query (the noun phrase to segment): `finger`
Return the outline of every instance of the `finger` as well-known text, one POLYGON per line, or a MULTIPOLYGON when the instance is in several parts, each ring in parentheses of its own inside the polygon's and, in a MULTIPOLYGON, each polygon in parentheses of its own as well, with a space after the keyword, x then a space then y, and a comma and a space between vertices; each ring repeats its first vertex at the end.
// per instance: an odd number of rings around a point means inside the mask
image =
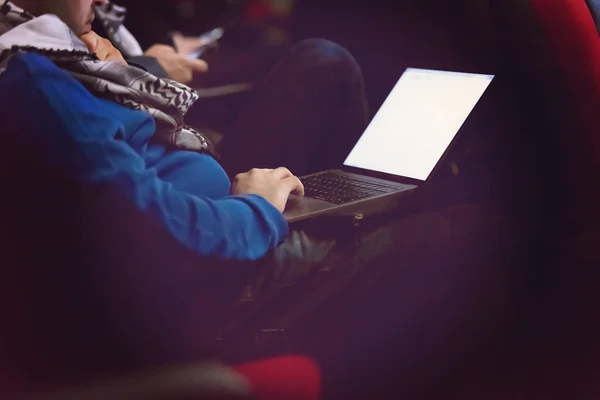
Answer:
POLYGON ((186 64, 193 72, 200 73, 204 73, 208 71, 208 65, 204 60, 196 59, 192 59, 182 58, 185 60, 186 64))
POLYGON ((95 50, 97 51, 92 52, 96 55, 96 58, 102 61, 106 60, 108 55, 108 52, 103 48, 99 48, 95 50))
POLYGON ((174 32, 172 35, 173 40, 183 45, 193 47, 198 47, 203 44, 206 40, 201 36, 185 36, 179 32, 174 32))
POLYGON ((294 175, 286 168, 284 167, 280 167, 271 171, 272 174, 276 177, 280 179, 284 179, 294 175))
POLYGON ((81 36, 80 39, 86 46, 87 47, 89 52, 95 52, 98 46, 98 44, 99 36, 92 31, 81 36))
POLYGON ((120 52, 116 49, 111 52, 108 53, 105 60, 115 62, 122 65, 127 65, 127 63, 120 52))
POLYGON ((300 179, 295 176, 291 176, 283 180, 287 186, 287 187, 292 194, 299 196, 304 196, 305 191, 304 190, 304 186, 300 180, 300 179))
POLYGON ((250 170, 249 169, 248 174, 252 174, 252 175, 260 173, 267 173, 273 171, 272 169, 258 168, 254 168, 250 170))
POLYGON ((240 173, 236 175, 235 174, 234 181, 236 182, 240 181, 247 173, 240 173))

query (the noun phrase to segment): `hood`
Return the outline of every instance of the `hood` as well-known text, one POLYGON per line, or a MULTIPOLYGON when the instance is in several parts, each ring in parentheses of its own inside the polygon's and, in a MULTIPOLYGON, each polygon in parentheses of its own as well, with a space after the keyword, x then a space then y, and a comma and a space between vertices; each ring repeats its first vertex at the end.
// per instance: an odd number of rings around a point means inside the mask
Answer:
POLYGON ((55 15, 44 15, 22 23, 0 35, 0 51, 12 48, 14 46, 32 46, 40 49, 53 50, 75 50, 88 52, 87 48, 83 42, 55 15))

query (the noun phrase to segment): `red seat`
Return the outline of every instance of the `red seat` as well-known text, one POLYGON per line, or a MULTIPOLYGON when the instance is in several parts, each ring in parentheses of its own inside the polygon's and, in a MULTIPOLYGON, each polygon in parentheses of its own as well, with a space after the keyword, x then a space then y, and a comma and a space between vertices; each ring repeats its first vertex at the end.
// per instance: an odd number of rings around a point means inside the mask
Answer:
MULTIPOLYGON (((108 396, 120 399, 131 398, 145 398, 151 393, 160 397, 166 395, 179 398, 182 393, 194 393, 202 398, 205 396, 222 395, 228 398, 246 398, 248 388, 239 384, 232 374, 238 374, 247 380, 252 398, 259 400, 318 400, 321 393, 321 380, 319 368, 313 360, 302 356, 282 356, 234 366, 230 369, 219 369, 214 367, 209 371, 185 367, 147 376, 137 375, 134 386, 129 384, 130 378, 119 378, 115 381, 110 380, 99 386, 93 383, 85 383, 77 388, 66 388, 62 393, 49 396, 54 399, 72 399, 75 393, 83 400, 108 396)), ((0 381, 10 380, 12 388, 7 392, 16 393, 28 391, 25 387, 20 387, 9 370, 2 368, 0 372, 0 381)), ((44 399, 44 394, 35 398, 44 399)), ((5 394, 6 386, 0 392, 5 394)), ((9 398, 22 398, 18 396, 9 398)))
POLYGON ((319 367, 311 360, 305 357, 297 356, 284 356, 276 358, 268 359, 235 366, 234 370, 248 379, 250 383, 252 393, 258 400, 316 400, 320 397, 321 383, 319 367))
MULTIPOLYGON (((600 36, 591 11, 585 0, 529 0, 538 24, 542 29, 548 41, 555 63, 559 70, 561 81, 567 88, 568 100, 581 124, 575 125, 574 129, 583 131, 584 141, 590 152, 592 167, 597 167, 600 162, 600 36)), ((591 207, 586 209, 585 216, 590 219, 592 211, 598 209, 596 200, 591 200, 591 207)), ((593 168, 589 172, 593 181, 598 182, 598 168, 593 168)), ((576 382, 579 387, 599 386, 591 382, 576 382)), ((597 218, 590 225, 596 233, 597 218)), ((596 398, 600 399, 600 391, 596 391, 596 398)), ((600 372, 595 375, 600 383, 600 372)), ((568 131, 569 136, 577 133, 568 131)), ((594 182, 587 182, 588 187, 594 182)), ((582 254, 583 250, 579 249, 578 253, 582 254)), ((581 378, 574 378, 575 382, 581 378)))
POLYGON ((600 163, 600 37, 590 10, 585 0, 529 0, 541 27, 550 43, 555 60, 562 74, 570 96, 570 100, 583 124, 586 142, 590 147, 595 160, 600 163))

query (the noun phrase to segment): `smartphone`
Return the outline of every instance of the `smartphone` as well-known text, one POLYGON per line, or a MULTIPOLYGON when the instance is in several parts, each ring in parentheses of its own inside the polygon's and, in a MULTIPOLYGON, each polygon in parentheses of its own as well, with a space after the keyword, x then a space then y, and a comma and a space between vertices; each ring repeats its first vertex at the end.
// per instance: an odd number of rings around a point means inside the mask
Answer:
POLYGON ((216 28, 203 34, 199 37, 203 40, 202 41, 201 45, 195 50, 191 52, 188 56, 189 59, 196 59, 204 55, 207 51, 216 47, 218 40, 223 36, 224 32, 224 28, 216 28))

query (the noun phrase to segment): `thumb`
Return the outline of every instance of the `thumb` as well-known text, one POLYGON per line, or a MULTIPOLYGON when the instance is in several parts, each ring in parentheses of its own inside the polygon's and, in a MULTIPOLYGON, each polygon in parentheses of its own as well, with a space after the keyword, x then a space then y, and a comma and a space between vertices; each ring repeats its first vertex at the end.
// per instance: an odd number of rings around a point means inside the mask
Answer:
POLYGON ((298 196, 304 196, 304 186, 298 177, 294 176, 290 176, 284 179, 283 180, 287 187, 290 192, 291 193, 298 196))
POLYGON ((204 73, 208 71, 208 65, 204 60, 198 59, 187 59, 186 57, 187 64, 190 69, 195 72, 200 73, 204 73))

